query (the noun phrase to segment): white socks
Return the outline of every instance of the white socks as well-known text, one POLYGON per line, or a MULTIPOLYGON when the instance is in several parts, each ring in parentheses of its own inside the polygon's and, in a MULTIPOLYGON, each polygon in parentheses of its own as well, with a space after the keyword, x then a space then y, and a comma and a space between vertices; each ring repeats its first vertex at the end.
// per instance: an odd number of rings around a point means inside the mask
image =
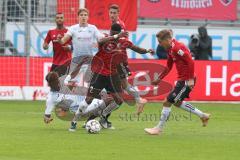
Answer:
POLYGON ((201 119, 204 115, 204 113, 190 104, 190 103, 183 101, 179 108, 183 109, 184 110, 194 114, 200 117, 201 119))
POLYGON ((105 108, 106 108, 105 102, 102 100, 93 100, 93 102, 89 105, 88 106, 84 111, 83 114, 92 114, 96 113, 101 110, 105 108))
POLYGON ((171 107, 164 107, 163 105, 163 109, 162 109, 160 121, 156 127, 162 129, 163 129, 164 125, 168 119, 169 116, 171 111, 171 107))

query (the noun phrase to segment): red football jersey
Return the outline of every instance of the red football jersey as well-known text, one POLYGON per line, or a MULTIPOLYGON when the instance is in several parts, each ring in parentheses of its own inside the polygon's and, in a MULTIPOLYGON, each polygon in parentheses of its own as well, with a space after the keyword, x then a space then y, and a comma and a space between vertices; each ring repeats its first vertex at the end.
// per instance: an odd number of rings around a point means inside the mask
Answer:
POLYGON ((65 28, 60 30, 58 29, 49 30, 45 39, 44 42, 48 44, 52 41, 53 47, 53 64, 57 65, 61 65, 71 60, 71 55, 72 55, 70 51, 67 51, 63 49, 63 46, 69 45, 71 44, 71 40, 62 45, 59 43, 55 41, 59 35, 60 35, 62 38, 67 31, 67 29, 65 28))
POLYGON ((117 73, 117 69, 116 68, 117 64, 121 63, 122 61, 121 59, 123 51, 126 51, 126 49, 131 47, 133 45, 131 41, 130 41, 126 38, 120 38, 120 39, 107 42, 99 47, 99 51, 97 53, 94 57, 92 63, 92 71, 99 74, 107 76, 116 74, 117 73))
POLYGON ((172 47, 168 50, 168 54, 167 67, 160 77, 161 79, 165 77, 170 71, 171 70, 174 63, 176 64, 176 67, 178 76, 178 80, 188 80, 194 78, 194 62, 192 58, 191 54, 188 48, 182 43, 177 41, 178 40, 173 39, 172 42, 172 47))

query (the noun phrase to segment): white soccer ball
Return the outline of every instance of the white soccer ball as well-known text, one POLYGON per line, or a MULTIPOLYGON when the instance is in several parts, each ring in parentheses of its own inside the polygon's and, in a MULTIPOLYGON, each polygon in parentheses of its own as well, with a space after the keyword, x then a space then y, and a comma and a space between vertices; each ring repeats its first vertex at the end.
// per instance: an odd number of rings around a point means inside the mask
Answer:
POLYGON ((97 120, 93 119, 94 120, 91 120, 86 123, 86 127, 85 127, 87 132, 92 134, 99 133, 101 129, 101 125, 100 124, 97 120))

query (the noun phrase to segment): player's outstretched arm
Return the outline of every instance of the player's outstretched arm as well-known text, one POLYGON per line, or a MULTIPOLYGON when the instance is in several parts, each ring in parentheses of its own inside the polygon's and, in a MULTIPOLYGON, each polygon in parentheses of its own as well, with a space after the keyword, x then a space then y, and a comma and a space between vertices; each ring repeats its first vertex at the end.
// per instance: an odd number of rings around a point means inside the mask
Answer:
POLYGON ((149 53, 153 55, 155 53, 154 50, 150 49, 146 49, 133 45, 128 49, 130 49, 140 54, 144 54, 149 53))
POLYGON ((49 96, 47 100, 46 101, 46 107, 44 115, 44 122, 47 124, 51 122, 52 120, 53 122, 53 117, 52 119, 51 114, 54 108, 54 101, 52 96, 49 96))

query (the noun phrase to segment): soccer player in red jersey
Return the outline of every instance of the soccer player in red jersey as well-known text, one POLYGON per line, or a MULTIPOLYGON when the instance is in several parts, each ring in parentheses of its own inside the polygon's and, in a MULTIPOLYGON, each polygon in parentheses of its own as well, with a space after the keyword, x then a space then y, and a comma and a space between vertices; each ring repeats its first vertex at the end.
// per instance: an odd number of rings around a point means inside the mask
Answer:
POLYGON ((120 25, 122 29, 122 31, 126 31, 126 28, 124 22, 119 18, 120 10, 119 6, 115 4, 112 4, 109 8, 109 17, 112 23, 112 24, 116 23, 120 25))
POLYGON ((165 124, 170 114, 171 110, 171 106, 172 104, 186 111, 194 114, 200 117, 203 126, 207 125, 210 115, 201 111, 188 102, 183 101, 184 99, 189 97, 189 94, 192 90, 195 85, 194 65, 194 61, 192 59, 189 49, 182 43, 172 38, 172 34, 170 30, 162 30, 156 35, 159 43, 168 53, 167 66, 157 79, 152 82, 153 85, 157 85, 171 70, 174 63, 175 63, 178 75, 178 79, 174 89, 171 91, 163 103, 163 108, 161 114, 160 122, 153 128, 145 128, 145 132, 152 135, 156 135, 162 132, 165 124))
MULTIPOLYGON (((68 131, 75 131, 77 118, 80 112, 84 112, 88 105, 92 103, 93 99, 98 97, 100 92, 104 89, 110 94, 112 98, 108 98, 104 99, 105 105, 109 105, 111 103, 115 106, 119 107, 122 103, 122 100, 120 94, 122 91, 121 84, 118 72, 116 67, 119 62, 118 53, 128 48, 133 50, 141 54, 151 53, 155 52, 153 50, 149 50, 145 49, 135 46, 127 39, 128 33, 126 32, 121 32, 121 26, 115 23, 111 27, 110 36, 100 39, 99 44, 99 49, 98 53, 94 56, 91 64, 91 68, 93 73, 86 99, 80 104, 78 109, 72 122, 71 123, 71 127, 68 131), (114 101, 114 103, 111 102, 114 101)), ((110 125, 104 128, 111 128, 110 123, 107 124, 110 125)))
POLYGON ((49 43, 52 42, 53 46, 53 63, 51 67, 51 71, 55 71, 56 72, 61 76, 65 74, 67 72, 69 64, 71 60, 71 48, 72 50, 71 44, 71 40, 70 40, 63 44, 59 44, 57 40, 58 39, 64 36, 64 34, 68 31, 64 26, 64 17, 63 13, 57 13, 56 15, 56 19, 55 19, 57 27, 55 29, 49 30, 43 44, 43 49, 47 50, 49 47, 49 43))

